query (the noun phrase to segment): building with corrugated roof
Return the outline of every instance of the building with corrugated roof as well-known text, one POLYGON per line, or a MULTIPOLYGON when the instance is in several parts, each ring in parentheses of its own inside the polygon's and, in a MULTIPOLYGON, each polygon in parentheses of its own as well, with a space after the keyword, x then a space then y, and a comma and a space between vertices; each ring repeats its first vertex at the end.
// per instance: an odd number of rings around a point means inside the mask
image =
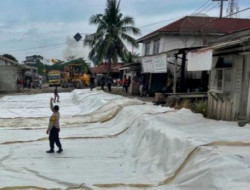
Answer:
POLYGON ((187 59, 186 54, 190 51, 205 46, 209 39, 245 29, 250 28, 250 19, 228 18, 209 17, 191 16, 186 16, 146 35, 137 40, 138 43, 142 43, 142 69, 148 79, 147 91, 151 93, 168 91, 167 81, 169 76, 173 77, 173 85, 170 90, 174 92, 199 91, 206 91, 208 83, 208 72, 187 72, 186 66, 187 59))
POLYGON ((18 78, 19 79, 23 79, 24 81, 29 78, 30 82, 37 74, 37 68, 32 67, 19 64, 19 63, 2 56, 0 56, 0 91, 13 91, 17 90, 17 86, 16 86, 18 78))
POLYGON ((208 108, 208 117, 211 118, 221 120, 238 121, 240 125, 243 125, 250 122, 250 29, 246 29, 218 37, 210 40, 209 42, 209 46, 188 53, 188 65, 187 69, 190 71, 205 71, 209 72, 208 108))

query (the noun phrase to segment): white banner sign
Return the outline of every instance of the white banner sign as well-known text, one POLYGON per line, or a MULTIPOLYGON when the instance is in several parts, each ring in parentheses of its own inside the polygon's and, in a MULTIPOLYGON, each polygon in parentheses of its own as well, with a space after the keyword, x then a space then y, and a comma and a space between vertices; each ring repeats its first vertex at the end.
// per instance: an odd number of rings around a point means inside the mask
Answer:
POLYGON ((188 59, 188 63, 187 70, 190 71, 200 71, 211 70, 212 66, 213 49, 202 49, 195 52, 188 53, 187 57, 188 59))
POLYGON ((167 55, 165 54, 161 54, 163 55, 153 56, 142 58, 142 64, 143 72, 146 73, 163 73, 167 72, 167 55))

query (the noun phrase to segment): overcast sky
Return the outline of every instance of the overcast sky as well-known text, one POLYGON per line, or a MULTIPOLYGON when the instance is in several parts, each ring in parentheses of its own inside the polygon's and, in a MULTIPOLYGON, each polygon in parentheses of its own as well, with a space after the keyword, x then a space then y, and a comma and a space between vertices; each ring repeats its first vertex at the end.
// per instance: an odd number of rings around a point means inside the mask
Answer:
MULTIPOLYGON (((20 63, 24 61, 26 56, 37 54, 42 56, 46 59, 54 58, 63 60, 67 57, 73 55, 87 58, 88 48, 82 46, 82 42, 74 42, 73 37, 77 32, 82 33, 95 33, 96 25, 89 25, 89 18, 93 15, 104 12, 106 4, 106 0, 0 0, 0 54, 10 54, 16 57, 20 63)), ((185 16, 200 13, 210 16, 219 16, 219 10, 218 3, 211 0, 188 0, 184 1, 168 0, 121 0, 120 10, 124 15, 128 15, 134 18, 136 27, 141 28, 142 36, 185 16)), ((238 0, 238 5, 240 10, 250 7, 250 0, 238 0)), ((241 18, 250 18, 250 9, 239 14, 241 18)), ((224 2, 224 17, 226 14, 226 10, 228 6, 228 2, 224 2)))

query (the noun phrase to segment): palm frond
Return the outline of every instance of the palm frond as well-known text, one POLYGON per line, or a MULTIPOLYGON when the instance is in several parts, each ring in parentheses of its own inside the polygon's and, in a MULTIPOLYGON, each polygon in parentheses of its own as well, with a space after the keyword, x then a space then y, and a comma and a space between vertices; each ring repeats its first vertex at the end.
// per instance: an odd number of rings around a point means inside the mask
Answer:
POLYGON ((138 45, 133 37, 130 36, 130 34, 136 35, 140 34, 140 30, 134 26, 134 19, 129 16, 124 16, 120 11, 120 0, 107 0, 105 9, 103 14, 99 14, 93 15, 90 19, 90 24, 96 24, 97 28, 93 39, 84 40, 84 44, 89 46, 93 49, 89 52, 89 58, 97 57, 99 61, 105 59, 111 61, 117 61, 118 57, 122 57, 127 56, 128 52, 129 52, 124 43, 125 41, 134 46, 137 47, 138 45))
POLYGON ((137 42, 136 44, 136 40, 132 37, 124 33, 122 35, 121 33, 121 38, 126 41, 130 44, 134 46, 134 47, 138 47, 139 46, 137 42))
POLYGON ((141 35, 140 29, 137 28, 132 26, 125 26, 127 27, 122 27, 121 29, 122 33, 130 33, 134 35, 141 35))

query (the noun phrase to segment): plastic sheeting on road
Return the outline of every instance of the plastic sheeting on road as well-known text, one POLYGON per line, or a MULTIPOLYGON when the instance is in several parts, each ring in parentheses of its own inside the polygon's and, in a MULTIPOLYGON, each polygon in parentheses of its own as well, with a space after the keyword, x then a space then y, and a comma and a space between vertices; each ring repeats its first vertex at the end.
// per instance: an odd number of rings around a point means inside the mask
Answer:
POLYGON ((226 190, 230 189, 245 190, 250 189, 250 126, 239 128, 235 122, 225 122, 206 119, 199 114, 195 114, 186 109, 176 110, 165 107, 157 106, 134 99, 125 98, 121 96, 108 94, 101 91, 76 90, 71 93, 60 93, 61 128, 60 136, 64 151, 62 154, 46 154, 45 151, 49 148, 47 135, 45 133, 51 113, 49 106, 49 99, 52 94, 45 94, 10 96, 6 96, 0 99, 0 168, 0 188, 21 189, 57 188, 62 189, 122 189, 189 190, 211 189, 226 190))

